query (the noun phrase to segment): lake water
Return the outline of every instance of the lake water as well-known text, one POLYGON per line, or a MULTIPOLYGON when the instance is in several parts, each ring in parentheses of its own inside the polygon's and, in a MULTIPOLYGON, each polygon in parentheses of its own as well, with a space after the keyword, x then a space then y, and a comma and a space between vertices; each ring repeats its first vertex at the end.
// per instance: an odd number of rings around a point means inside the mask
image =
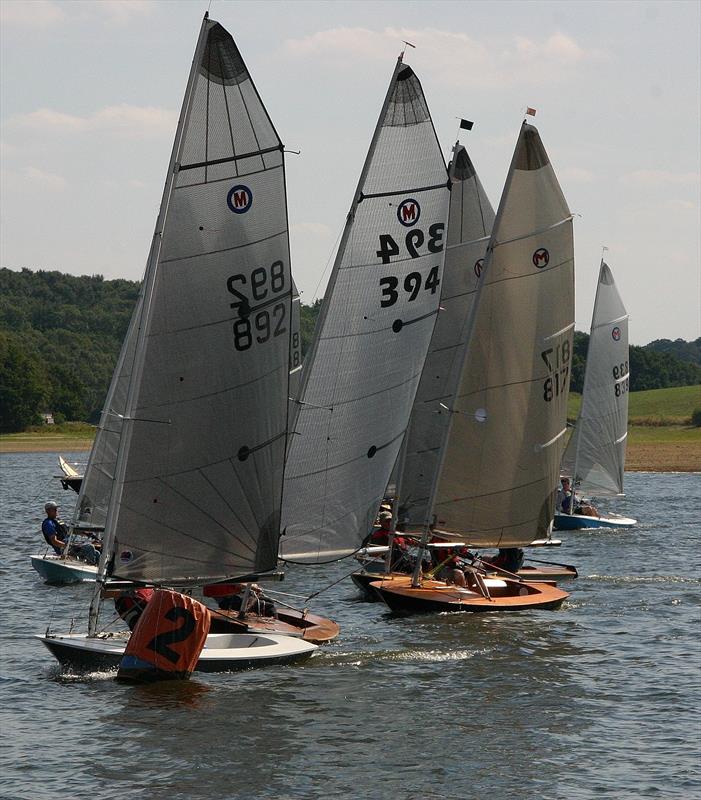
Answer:
MULTIPOLYGON (((312 609, 340 621, 342 635, 305 664, 226 675, 195 675, 190 682, 143 687, 119 686, 109 674, 63 677, 51 656, 32 635, 44 631, 49 620, 60 631, 76 616, 83 623, 91 586, 46 587, 30 567, 28 555, 40 549, 43 503, 50 497, 64 503, 63 517, 68 517, 76 496, 59 488, 56 454, 0 455, 3 593, 0 694, 4 751, 0 797, 15 800, 54 798, 147 798, 155 800, 333 798, 628 798, 700 798, 701 647, 699 641, 701 475, 628 473, 626 498, 609 509, 642 520, 630 531, 572 532, 560 549, 538 550, 533 556, 576 564, 582 577, 563 586, 573 592, 560 611, 391 618, 380 604, 361 604, 349 579, 317 597, 312 609)), ((296 567, 278 589, 306 595, 350 572, 352 562, 316 568, 296 567)))

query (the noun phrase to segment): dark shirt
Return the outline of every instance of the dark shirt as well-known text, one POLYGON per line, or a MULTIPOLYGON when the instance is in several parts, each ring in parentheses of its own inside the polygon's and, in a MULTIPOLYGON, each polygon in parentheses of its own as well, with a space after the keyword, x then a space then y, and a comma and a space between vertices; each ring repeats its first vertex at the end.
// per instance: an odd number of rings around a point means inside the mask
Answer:
POLYGON ((52 540, 54 536, 61 542, 65 542, 67 538, 67 532, 65 526, 56 519, 46 518, 42 524, 42 532, 47 544, 52 546, 57 554, 61 554, 64 550, 52 544, 52 540))

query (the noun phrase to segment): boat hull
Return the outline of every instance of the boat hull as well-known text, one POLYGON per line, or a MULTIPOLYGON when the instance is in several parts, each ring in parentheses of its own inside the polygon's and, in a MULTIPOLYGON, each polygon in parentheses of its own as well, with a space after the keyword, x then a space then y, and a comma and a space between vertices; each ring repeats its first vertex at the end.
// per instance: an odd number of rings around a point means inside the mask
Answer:
MULTIPOLYGON (((517 573, 519 577, 528 582, 534 582, 573 579, 579 576, 575 566, 561 565, 543 565, 538 567, 532 566, 524 566, 517 573)), ((390 573, 386 575, 382 573, 362 570, 351 575, 352 581, 361 592, 363 600, 370 602, 376 602, 381 599, 375 589, 371 584, 378 581, 386 582, 391 581, 393 577, 406 577, 405 573, 390 573)))
POLYGON ((291 609, 278 608, 277 617, 266 617, 248 613, 241 619, 237 611, 211 610, 211 633, 230 632, 232 628, 249 633, 282 635, 298 637, 305 641, 317 644, 323 644, 336 638, 340 631, 340 626, 332 620, 320 616, 291 609))
POLYGON ((95 582, 98 568, 73 558, 62 558, 57 555, 36 555, 31 557, 31 565, 46 583, 59 585, 83 582, 95 582))
MULTIPOLYGON (((318 648, 315 644, 288 636, 264 635, 241 633, 210 633, 195 667, 196 672, 231 672, 282 664, 296 663, 308 659, 318 648)), ((91 672, 117 669, 125 651, 128 635, 90 638, 83 634, 49 635, 37 636, 64 668, 78 672, 91 672)))
POLYGON ((485 598, 481 594, 437 581, 424 581, 421 587, 411 587, 411 577, 395 577, 391 582, 379 581, 370 584, 392 612, 408 614, 425 613, 519 611, 535 609, 552 610, 557 609, 570 594, 548 583, 533 583, 504 580, 486 582, 490 589, 491 598, 485 598))
POLYGON ((610 517, 587 516, 578 514, 556 514, 554 518, 554 524, 553 526, 555 530, 577 530, 591 528, 629 528, 637 524, 637 520, 620 516, 614 515, 610 517))

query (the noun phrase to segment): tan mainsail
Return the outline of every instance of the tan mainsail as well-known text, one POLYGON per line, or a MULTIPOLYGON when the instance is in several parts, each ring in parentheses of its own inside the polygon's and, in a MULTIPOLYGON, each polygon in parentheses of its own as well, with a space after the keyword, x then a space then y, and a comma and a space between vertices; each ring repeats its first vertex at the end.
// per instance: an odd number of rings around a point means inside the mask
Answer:
POLYGON ((554 511, 554 491, 565 441, 566 413, 574 325, 573 238, 571 215, 536 128, 523 123, 499 208, 481 278, 482 284, 467 354, 450 417, 450 429, 442 466, 434 491, 432 506, 438 528, 458 532, 473 545, 507 547, 525 545, 547 534, 554 511))

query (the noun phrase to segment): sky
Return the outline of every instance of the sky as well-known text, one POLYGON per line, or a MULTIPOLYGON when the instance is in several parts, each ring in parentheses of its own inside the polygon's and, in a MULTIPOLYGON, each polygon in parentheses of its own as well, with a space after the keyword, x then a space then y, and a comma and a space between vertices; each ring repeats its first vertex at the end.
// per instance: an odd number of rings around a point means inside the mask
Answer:
MULTIPOLYGON (((232 33, 285 147, 302 153, 287 155, 287 178, 293 272, 307 304, 323 293, 335 246, 347 214, 393 68, 404 38, 416 45, 404 58, 419 75, 447 161, 457 134, 457 117, 475 121, 473 131, 460 135, 496 208, 526 106, 537 108, 536 123, 575 218, 576 328, 588 331, 602 246, 630 315, 630 343, 642 345, 659 338, 692 340, 701 335, 701 170, 700 3, 695 0, 654 2, 411 1, 255 2, 211 1, 210 15, 232 33)), ((0 0, 1 60, 0 266, 141 279, 162 192, 175 126, 206 1, 88 0, 0 0)))

